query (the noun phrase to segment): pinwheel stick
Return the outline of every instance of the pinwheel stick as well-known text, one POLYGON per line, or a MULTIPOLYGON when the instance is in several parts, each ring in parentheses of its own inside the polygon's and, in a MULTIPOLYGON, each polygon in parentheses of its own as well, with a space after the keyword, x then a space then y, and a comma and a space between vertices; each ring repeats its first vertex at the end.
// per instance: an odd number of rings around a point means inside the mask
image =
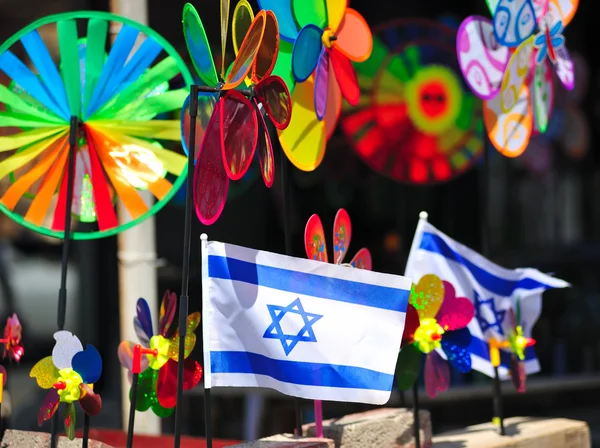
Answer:
POLYGON ((130 404, 130 408, 128 428, 126 447, 131 448, 133 445, 134 428, 137 397, 137 386, 139 375, 141 372, 141 365, 142 355, 146 354, 150 354, 154 356, 158 356, 158 349, 143 348, 140 344, 136 344, 133 351, 132 368, 132 382, 130 404))
POLYGON ((420 415, 419 417, 420 412, 418 388, 418 382, 419 381, 415 380, 412 390, 413 394, 413 420, 415 444, 415 448, 421 448, 420 439, 420 415))

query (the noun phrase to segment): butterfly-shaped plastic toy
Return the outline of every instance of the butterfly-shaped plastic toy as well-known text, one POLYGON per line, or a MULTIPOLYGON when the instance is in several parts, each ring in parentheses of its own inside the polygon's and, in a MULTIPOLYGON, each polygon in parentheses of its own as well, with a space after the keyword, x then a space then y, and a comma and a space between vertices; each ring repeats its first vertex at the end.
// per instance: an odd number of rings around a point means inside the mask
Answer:
POLYGON ((84 412, 90 416, 95 416, 99 414, 102 408, 101 396, 93 391, 93 386, 100 378, 102 371, 102 360, 98 351, 94 346, 88 344, 85 351, 78 337, 67 331, 58 331, 53 335, 56 342, 51 355, 42 359, 31 370, 30 377, 35 378, 39 386, 44 389, 49 389, 47 394, 42 403, 38 416, 38 425, 52 418, 58 409, 60 403, 65 403, 64 422, 66 434, 72 441, 75 436, 75 419, 76 414, 74 403, 78 402, 84 412))
MULTIPOLYGON (((288 88, 281 78, 272 74, 278 54, 279 36, 277 20, 271 11, 261 11, 248 23, 251 11, 246 1, 235 9, 233 36, 237 55, 229 70, 225 72, 225 53, 229 16, 229 0, 221 0, 221 72, 218 76, 203 25, 195 8, 190 4, 185 5, 183 13, 183 29, 189 53, 202 86, 198 98, 195 153, 197 158, 194 179, 194 197, 197 214, 201 222, 207 225, 214 223, 219 217, 224 207, 230 180, 239 181, 247 172, 258 148, 261 171, 266 186, 272 186, 274 178, 273 150, 261 109, 266 113, 276 128, 285 129, 290 121, 292 105, 288 88), (243 90, 238 89, 248 77, 250 81, 250 88, 243 90), (241 35, 245 36, 240 44, 241 35)), ((190 98, 185 102, 182 117, 182 139, 186 148, 188 144, 190 125, 189 116, 190 98)))
POLYGON ((401 351, 399 356, 397 382, 400 390, 407 390, 412 387, 418 376, 422 355, 426 355, 425 370, 425 383, 427 395, 431 398, 448 389, 450 380, 450 370, 448 364, 437 350, 442 350, 448 362, 462 374, 471 371, 471 358, 468 348, 471 342, 471 334, 466 327, 474 315, 474 306, 468 298, 456 296, 454 287, 449 283, 432 274, 427 274, 421 278, 417 285, 413 285, 410 301, 408 307, 401 351))
MULTIPOLYGON (((141 298, 137 301, 137 315, 134 319, 134 327, 140 343, 143 347, 156 350, 155 354, 142 355, 140 373, 138 380, 138 398, 136 404, 136 410, 144 412, 151 408, 156 415, 163 417, 171 415, 176 404, 176 398, 179 340, 179 332, 176 328, 173 336, 169 337, 171 327, 175 314, 177 301, 176 294, 166 291, 161 302, 159 320, 159 333, 154 335, 151 313, 147 302, 141 298)), ((194 348, 196 341, 195 331, 200 321, 200 313, 196 312, 189 315, 187 321, 187 331, 185 341, 185 357, 183 390, 189 390, 196 386, 202 377, 202 369, 198 362, 188 358, 194 348)), ((118 355, 121 365, 128 370, 130 382, 132 377, 135 342, 123 341, 118 348, 118 355)))

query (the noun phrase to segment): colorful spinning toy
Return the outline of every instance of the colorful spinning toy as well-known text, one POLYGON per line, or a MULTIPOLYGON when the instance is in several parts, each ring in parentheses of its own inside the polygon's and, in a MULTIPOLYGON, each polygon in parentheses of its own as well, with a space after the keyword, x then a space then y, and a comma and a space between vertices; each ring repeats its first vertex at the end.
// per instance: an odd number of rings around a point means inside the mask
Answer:
MULTIPOLYGON (((121 342, 118 348, 118 355, 121 365, 128 370, 130 382, 134 373, 139 373, 137 390, 140 397, 136 402, 136 410, 143 412, 151 408, 158 417, 166 417, 172 414, 176 403, 177 371, 178 362, 179 332, 176 328, 174 332, 170 332, 177 305, 177 294, 166 291, 161 302, 159 320, 159 333, 154 335, 151 313, 147 302, 141 298, 137 301, 137 315, 134 319, 134 325, 139 344, 127 341, 121 342), (169 333, 175 336, 169 337, 169 333)), ((196 312, 188 316, 185 343, 184 378, 183 390, 193 389, 199 382, 202 376, 202 369, 198 362, 188 358, 194 348, 196 341, 195 331, 200 323, 200 313, 196 312)))
POLYGON ((7 155, 0 163, 0 179, 9 179, 9 187, 0 193, 0 209, 23 226, 45 235, 60 238, 64 235, 67 206, 70 138, 77 146, 74 163, 72 214, 76 222, 92 224, 70 234, 73 239, 89 239, 109 236, 131 227, 160 210, 184 183, 186 159, 177 149, 180 136, 177 120, 154 119, 159 116, 179 109, 186 96, 186 89, 172 90, 169 83, 173 80, 190 84, 192 79, 183 61, 172 46, 151 29, 131 20, 104 12, 72 12, 43 18, 24 28, 0 46, 0 69, 13 80, 9 87, 0 86, 0 102, 6 106, 6 112, 0 112, 0 126, 13 129, 15 133, 1 139, 0 151, 7 155), (41 28, 56 30, 61 63, 56 66, 40 32, 41 28), (120 29, 107 55, 105 50, 110 39, 109 26, 120 29), (15 53, 21 47, 25 49, 30 65, 18 58, 15 53), (139 192, 149 190, 157 202, 147 203, 139 192), (117 202, 121 202, 127 212, 117 220, 117 202))
POLYGON ((457 38, 457 52, 463 73, 473 92, 485 101, 484 106, 484 122, 492 144, 505 156, 516 157, 525 152, 531 136, 546 131, 553 106, 554 90, 551 64, 565 89, 572 90, 575 81, 573 63, 565 46, 565 40, 562 31, 572 19, 578 6, 578 0, 501 0, 487 3, 494 15, 492 22, 482 17, 473 16, 466 19, 461 26, 457 38))
MULTIPOLYGON (((22 343, 22 327, 16 314, 14 314, 8 318, 4 330, 4 336, 0 340, 4 345, 2 357, 3 360, 8 359, 19 363, 24 353, 24 349, 22 343)), ((3 390, 7 380, 7 373, 5 368, 0 364, 0 406, 3 399, 3 390)))
POLYGON ((102 360, 98 351, 94 346, 88 344, 85 351, 78 337, 67 331, 58 331, 53 335, 56 342, 51 356, 42 359, 31 370, 30 377, 35 378, 41 388, 49 390, 40 408, 38 416, 38 425, 52 418, 58 409, 60 403, 65 403, 64 422, 66 434, 71 441, 75 436, 76 413, 73 402, 78 402, 84 412, 90 416, 95 416, 99 414, 102 408, 102 401, 100 396, 93 391, 93 386, 100 378, 102 371, 102 360))
MULTIPOLYGON (((237 55, 228 73, 225 72, 225 51, 229 18, 229 0, 221 0, 221 41, 222 61, 220 73, 218 77, 203 25, 193 5, 186 4, 183 13, 183 25, 186 42, 192 61, 203 86, 199 88, 196 130, 196 165, 194 177, 194 198, 197 214, 201 222, 207 225, 214 223, 219 217, 224 207, 230 180, 240 180, 248 170, 258 145, 261 172, 266 186, 271 188, 274 178, 273 149, 262 112, 264 110, 276 128, 284 129, 289 125, 292 105, 288 88, 281 78, 272 74, 277 58, 279 46, 279 34, 277 21, 272 11, 261 11, 247 24, 252 15, 249 5, 244 0, 236 7, 233 24, 234 47, 237 55), (251 86, 248 90, 236 90, 245 80, 249 74, 251 86), (245 36, 242 42, 238 47, 241 36, 245 36)), ((189 96, 184 105, 181 128, 184 147, 188 146, 190 126, 189 116, 190 102, 189 96)))
POLYGON ((448 26, 427 20, 417 19, 400 19, 376 28, 372 55, 365 63, 355 64, 362 93, 358 107, 348 107, 341 121, 343 131, 361 159, 377 172, 385 175, 396 181, 417 184, 434 184, 450 180, 471 168, 481 156, 483 148, 480 101, 472 95, 460 79, 455 53, 456 32, 448 26))
POLYGON ((402 346, 398 361, 399 370, 397 378, 399 390, 407 390, 411 388, 418 377, 422 355, 426 355, 425 372, 425 383, 427 395, 431 398, 448 389, 450 380, 450 372, 448 364, 438 351, 442 350, 448 362, 462 374, 471 371, 471 358, 468 349, 471 342, 471 334, 466 327, 475 314, 474 307, 470 300, 464 297, 456 297, 454 286, 431 273, 422 277, 417 285, 413 285, 410 302, 408 307, 402 346))

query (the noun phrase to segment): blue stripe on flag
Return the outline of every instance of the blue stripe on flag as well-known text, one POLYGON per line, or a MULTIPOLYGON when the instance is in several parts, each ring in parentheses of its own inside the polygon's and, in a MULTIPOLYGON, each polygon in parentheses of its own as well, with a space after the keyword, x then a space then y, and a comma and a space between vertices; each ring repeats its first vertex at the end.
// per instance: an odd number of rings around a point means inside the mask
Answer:
POLYGON ((211 373, 253 374, 269 376, 279 381, 294 384, 309 386, 331 387, 386 391, 391 391, 394 377, 395 376, 363 368, 339 365, 273 359, 256 353, 231 351, 210 351, 211 373))
POLYGON ((511 296, 516 289, 534 290, 540 288, 549 289, 553 287, 530 278, 525 278, 517 281, 500 278, 489 272, 477 266, 449 247, 445 241, 437 235, 428 232, 424 232, 420 244, 420 249, 439 254, 462 265, 469 270, 477 282, 489 291, 500 296, 505 297, 511 296))
POLYGON ((208 273, 209 277, 243 282, 298 294, 344 302, 399 312, 406 312, 410 291, 388 287, 357 282, 268 266, 257 264, 223 256, 209 255, 208 260, 208 273))
MULTIPOLYGON (((490 362, 489 344, 485 341, 476 337, 472 337, 471 343, 468 349, 470 353, 490 362)), ((511 355, 510 353, 500 349, 501 365, 507 369, 510 367, 511 355)), ((525 361, 533 360, 537 358, 533 347, 527 347, 525 350, 525 361)))

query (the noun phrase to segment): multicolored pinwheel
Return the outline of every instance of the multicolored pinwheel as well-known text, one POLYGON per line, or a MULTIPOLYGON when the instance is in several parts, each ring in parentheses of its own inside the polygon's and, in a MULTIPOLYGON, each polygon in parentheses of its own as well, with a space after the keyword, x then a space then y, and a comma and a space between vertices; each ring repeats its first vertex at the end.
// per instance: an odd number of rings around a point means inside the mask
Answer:
POLYGON ((483 152, 481 102, 469 91, 460 78, 455 53, 456 30, 435 21, 419 19, 402 19, 381 25, 374 30, 374 50, 367 62, 355 64, 362 93, 358 107, 347 107, 341 121, 342 129, 357 153, 372 169, 397 181, 415 184, 433 184, 447 181, 465 172, 476 164, 483 152))
POLYGON ((0 46, 0 69, 13 80, 9 87, 0 86, 0 101, 7 109, 0 113, 0 125, 16 132, 0 140, 0 151, 7 156, 0 163, 0 179, 8 179, 7 188, 0 192, 0 209, 17 222, 37 232, 61 239, 64 234, 67 193, 70 123, 75 118, 78 148, 76 153, 72 212, 75 222, 93 223, 71 234, 73 239, 89 239, 113 235, 138 223, 160 210, 184 183, 186 160, 177 143, 180 139, 177 120, 155 118, 179 109, 186 96, 187 89, 172 90, 169 82, 192 83, 192 78, 183 61, 174 48, 153 30, 129 19, 102 12, 73 12, 45 17, 24 28, 0 46), (43 38, 42 29, 55 31, 57 35, 60 64, 56 66, 43 38), (117 220, 117 201, 128 211, 117 220), (149 204, 140 192, 149 191, 156 200, 149 204), (28 59, 25 63, 14 53, 25 49, 28 59), (108 28, 119 30, 113 44, 108 28), (167 149, 159 144, 169 142, 167 149))
MULTIPOLYGON (((157 355, 147 354, 141 357, 141 371, 138 381, 138 398, 136 402, 136 410, 144 412, 151 408, 157 416, 164 417, 171 415, 176 404, 177 372, 179 358, 178 351, 180 338, 178 328, 172 337, 168 337, 175 314, 177 303, 176 294, 166 291, 161 302, 159 320, 159 333, 154 335, 151 313, 147 302, 141 298, 137 301, 137 315, 134 319, 134 325, 140 344, 144 347, 156 350, 157 355)), ((199 382, 202 376, 202 369, 198 362, 188 358, 194 348, 196 341, 195 331, 200 321, 200 313, 196 312, 189 315, 187 321, 187 331, 185 341, 185 357, 183 390, 193 389, 199 382)), ((121 365, 128 370, 130 382, 132 377, 135 343, 123 340, 118 347, 118 355, 121 365)))
POLYGON ((448 362, 462 374, 471 371, 471 358, 468 348, 471 342, 471 334, 466 327, 475 314, 474 306, 468 298, 456 296, 454 286, 431 273, 422 277, 413 288, 408 306, 402 345, 398 361, 397 383, 400 390, 407 390, 411 388, 418 377, 422 355, 426 355, 425 372, 425 383, 427 395, 434 399, 438 392, 444 392, 449 388, 450 372, 448 364, 438 351, 442 350, 448 362))
POLYGON ((40 408, 38 416, 38 425, 52 418, 61 403, 66 403, 64 423, 67 436, 72 441, 75 436, 75 425, 76 411, 73 403, 78 401, 83 411, 90 416, 95 416, 99 414, 102 408, 102 401, 100 396, 93 391, 93 384, 99 380, 102 372, 102 360, 98 351, 93 345, 88 344, 85 351, 78 337, 67 331, 58 331, 53 335, 56 342, 51 355, 39 361, 31 370, 30 377, 35 378, 40 387, 49 390, 40 408))
MULTIPOLYGON (((261 109, 265 111, 276 128, 284 129, 289 125, 292 105, 288 88, 281 78, 272 74, 279 50, 279 34, 277 21, 272 11, 261 11, 248 23, 252 15, 249 4, 242 0, 235 10, 233 25, 234 45, 237 55, 229 71, 225 73, 225 53, 229 16, 229 0, 221 0, 221 72, 218 76, 203 25, 197 12, 192 5, 186 3, 183 13, 183 26, 187 47, 201 83, 205 85, 198 97, 198 117, 196 125, 196 144, 194 149, 197 159, 194 177, 194 198, 197 214, 201 222, 208 225, 217 221, 224 207, 230 180, 240 180, 249 169, 258 145, 258 149, 261 171, 266 186, 271 188, 274 178, 273 150, 261 109), (247 91, 236 90, 246 79, 250 73, 251 88, 247 91), (240 36, 245 36, 239 46, 240 36)), ((183 146, 187 149, 190 128, 189 115, 189 96, 184 105, 181 122, 183 146)))

